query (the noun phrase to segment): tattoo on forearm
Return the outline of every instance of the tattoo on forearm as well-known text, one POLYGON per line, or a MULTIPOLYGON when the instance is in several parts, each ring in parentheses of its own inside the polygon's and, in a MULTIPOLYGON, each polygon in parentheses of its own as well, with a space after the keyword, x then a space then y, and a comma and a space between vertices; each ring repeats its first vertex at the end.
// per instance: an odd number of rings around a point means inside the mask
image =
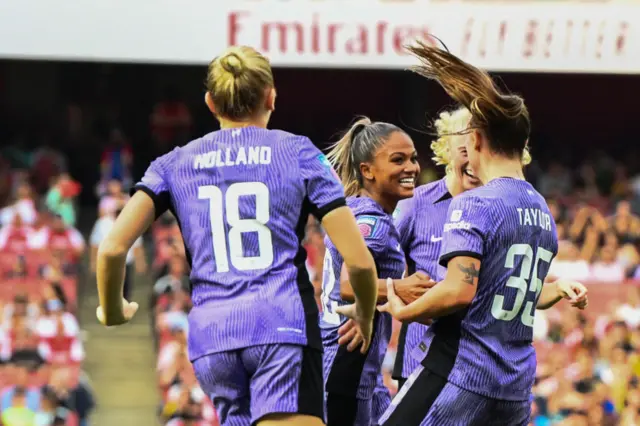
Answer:
POLYGON ((478 277, 479 275, 479 271, 473 263, 468 266, 467 266, 460 264, 457 265, 460 271, 462 271, 465 275, 464 279, 463 277, 463 282, 470 285, 474 285, 474 279, 478 277))

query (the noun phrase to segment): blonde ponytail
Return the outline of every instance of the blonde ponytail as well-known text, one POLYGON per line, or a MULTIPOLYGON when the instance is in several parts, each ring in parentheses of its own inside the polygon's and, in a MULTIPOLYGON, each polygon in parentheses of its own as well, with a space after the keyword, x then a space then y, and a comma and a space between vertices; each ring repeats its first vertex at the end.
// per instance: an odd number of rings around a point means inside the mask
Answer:
POLYGON ((332 145, 327 157, 334 167, 342 182, 346 196, 356 196, 360 188, 359 171, 359 164, 355 164, 354 156, 352 151, 354 140, 356 135, 363 131, 365 127, 372 124, 371 120, 366 117, 360 117, 343 136, 341 139, 332 145))

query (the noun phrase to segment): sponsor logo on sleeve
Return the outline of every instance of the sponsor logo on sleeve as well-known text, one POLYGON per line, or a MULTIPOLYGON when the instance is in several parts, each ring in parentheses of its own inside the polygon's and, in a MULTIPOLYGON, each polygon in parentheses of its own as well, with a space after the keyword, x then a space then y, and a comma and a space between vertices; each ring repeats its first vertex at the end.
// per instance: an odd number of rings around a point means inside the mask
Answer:
POLYGON ((357 219, 357 223, 361 234, 364 238, 368 238, 374 236, 376 231, 378 227, 378 218, 374 216, 359 216, 357 219))
POLYGON ((320 154, 316 157, 320 162, 322 164, 331 171, 332 175, 339 181, 341 180, 333 167, 331 163, 328 159, 324 154, 320 154))

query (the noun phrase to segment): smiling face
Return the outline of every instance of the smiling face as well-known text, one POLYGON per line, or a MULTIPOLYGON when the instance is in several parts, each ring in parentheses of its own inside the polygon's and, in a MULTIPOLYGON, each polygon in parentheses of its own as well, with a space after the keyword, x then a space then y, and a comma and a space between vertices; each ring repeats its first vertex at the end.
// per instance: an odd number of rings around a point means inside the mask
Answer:
POLYGON ((365 185, 370 191, 378 193, 383 197, 392 201, 396 201, 407 198, 412 197, 420 167, 417 160, 417 154, 412 139, 405 133, 398 130, 389 135, 388 139, 376 150, 372 161, 360 164, 362 175, 365 185))
POLYGON ((459 183, 463 191, 469 190, 477 187, 481 185, 480 180, 474 175, 473 170, 470 164, 467 147, 469 135, 461 135, 451 137, 450 148, 450 169, 459 183))

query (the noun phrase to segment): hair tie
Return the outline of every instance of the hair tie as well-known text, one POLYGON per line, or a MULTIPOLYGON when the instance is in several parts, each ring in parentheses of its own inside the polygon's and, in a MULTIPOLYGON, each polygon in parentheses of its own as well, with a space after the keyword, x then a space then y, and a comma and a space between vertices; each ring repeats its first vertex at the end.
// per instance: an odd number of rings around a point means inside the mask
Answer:
POLYGON ((360 134, 367 126, 367 124, 365 123, 361 123, 354 127, 353 132, 352 130, 351 141, 353 142, 358 134, 360 134))

